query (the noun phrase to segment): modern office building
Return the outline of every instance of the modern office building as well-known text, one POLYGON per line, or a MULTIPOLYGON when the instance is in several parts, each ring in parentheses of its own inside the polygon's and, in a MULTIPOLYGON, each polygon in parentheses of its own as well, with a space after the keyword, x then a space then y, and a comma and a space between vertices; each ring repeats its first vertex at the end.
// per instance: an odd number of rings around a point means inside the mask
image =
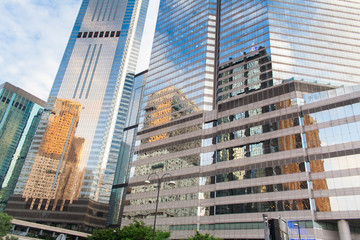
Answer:
POLYGON ((75 230, 91 232, 93 228, 105 227, 110 197, 128 109, 131 96, 139 49, 149 0, 83 0, 72 32, 52 88, 42 117, 15 189, 14 194, 9 201, 6 212, 18 219, 38 222, 75 230))
POLYGON ((133 89, 127 115, 125 126, 123 133, 123 140, 120 147, 120 151, 118 159, 118 164, 116 169, 113 187, 110 200, 110 208, 108 216, 108 226, 118 227, 121 223, 121 217, 123 213, 123 209, 125 205, 125 198, 127 189, 130 170, 131 164, 133 158, 135 143, 135 138, 137 133, 139 117, 141 102, 143 95, 144 84, 147 74, 147 70, 142 72, 135 75, 134 80, 133 89))
POLYGON ((3 211, 10 196, 14 189, 26 156, 37 127, 45 105, 45 102, 25 91, 20 88, 16 87, 9 83, 6 82, 0 85, 0 162, 1 166, 0 179, 1 188, 0 193, 0 205, 1 211, 3 211))
POLYGON ((157 229, 171 230, 173 239, 184 239, 196 230, 204 231, 225 239, 264 239, 264 213, 270 219, 276 219, 280 217, 288 223, 290 237, 297 240, 299 232, 305 239, 359 239, 359 162, 359 108, 360 60, 360 4, 354 1, 286 1, 235 0, 179 1, 161 0, 149 70, 146 81, 134 156, 131 168, 122 224, 127 224, 136 217, 151 225, 154 219, 156 200, 156 183, 154 174, 150 179, 154 183, 146 187, 144 183, 153 172, 161 176, 167 172, 173 176, 164 175, 157 215, 157 229), (165 183, 171 179, 177 182, 173 189, 165 183))

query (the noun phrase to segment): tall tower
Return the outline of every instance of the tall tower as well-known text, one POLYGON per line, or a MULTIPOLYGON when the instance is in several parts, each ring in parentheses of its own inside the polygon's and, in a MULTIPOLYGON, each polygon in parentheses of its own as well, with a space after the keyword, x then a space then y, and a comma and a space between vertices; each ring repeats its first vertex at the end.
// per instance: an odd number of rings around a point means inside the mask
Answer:
POLYGON ((360 83, 360 63, 359 22, 360 4, 354 1, 253 1, 237 0, 179 1, 161 0, 149 70, 144 89, 144 95, 134 156, 123 215, 123 224, 129 223, 131 218, 139 218, 150 224, 153 220, 156 198, 156 184, 144 187, 144 182, 151 173, 169 173, 173 176, 165 178, 160 193, 157 224, 159 228, 172 231, 172 239, 183 239, 199 230, 208 231, 218 237, 226 239, 264 239, 263 213, 272 218, 281 218, 288 220, 291 238, 297 237, 298 232, 293 223, 297 221, 303 237, 319 239, 339 239, 339 235, 350 237, 349 225, 357 227, 356 214, 360 212, 360 205, 347 206, 341 202, 356 201, 358 184, 346 184, 350 181, 357 182, 358 143, 355 110, 359 95, 359 89, 353 86, 360 83), (177 186, 173 189, 165 184, 169 180, 175 180, 177 186), (349 88, 339 88, 342 84, 349 88))
POLYGON ((11 202, 6 210, 16 218, 54 224, 64 227, 90 232, 93 227, 103 227, 105 222, 126 116, 133 84, 141 38, 148 4, 148 0, 83 0, 82 4, 57 74, 38 129, 21 173, 11 202), (82 213, 70 218, 73 211, 82 213))

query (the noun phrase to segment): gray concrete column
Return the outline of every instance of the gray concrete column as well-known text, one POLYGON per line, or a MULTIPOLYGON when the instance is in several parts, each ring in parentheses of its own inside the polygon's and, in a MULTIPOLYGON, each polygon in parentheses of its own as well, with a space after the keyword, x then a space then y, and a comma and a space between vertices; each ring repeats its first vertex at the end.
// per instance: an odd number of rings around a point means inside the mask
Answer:
POLYGON ((339 220, 337 223, 339 232, 340 240, 351 240, 351 234, 349 225, 348 221, 344 220, 339 220))

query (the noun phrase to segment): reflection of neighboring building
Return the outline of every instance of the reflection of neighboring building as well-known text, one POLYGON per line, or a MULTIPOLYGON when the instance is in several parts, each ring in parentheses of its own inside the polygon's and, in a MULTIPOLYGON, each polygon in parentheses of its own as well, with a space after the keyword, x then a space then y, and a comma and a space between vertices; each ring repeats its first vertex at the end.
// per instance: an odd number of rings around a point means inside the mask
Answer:
MULTIPOLYGON (((157 135, 144 137, 139 141, 143 144, 135 149, 136 159, 133 166, 133 177, 148 175, 152 173, 159 173, 173 171, 177 169, 184 169, 200 165, 200 154, 196 154, 184 157, 175 157, 158 162, 153 164, 149 163, 145 165, 141 164, 142 159, 154 158, 173 153, 183 150, 190 149, 201 146, 201 138, 187 143, 183 143, 177 146, 165 147, 152 151, 151 146, 155 144, 161 145, 161 142, 166 143, 167 139, 189 132, 194 132, 202 129, 201 123, 197 125, 188 127, 167 132, 157 135), (137 167, 138 162, 142 165, 137 167)), ((172 120, 178 119, 194 112, 199 111, 199 108, 181 92, 174 87, 168 87, 149 96, 146 104, 144 126, 145 129, 153 127, 166 125, 172 120)), ((177 209, 171 209, 157 212, 159 216, 179 216, 196 215, 197 208, 179 208, 177 209)), ((199 198, 197 193, 189 194, 185 197, 180 195, 176 196, 164 196, 160 198, 160 202, 169 202, 169 201, 190 199, 195 200, 199 198)), ((152 211, 131 212, 126 211, 123 217, 128 218, 134 217, 137 218, 152 218, 152 211)), ((156 185, 154 184, 145 189, 141 186, 133 186, 128 194, 132 194, 145 193, 149 191, 156 191, 156 185)), ((151 203, 155 203, 156 198, 150 199, 140 199, 128 200, 128 206, 151 203)), ((182 186, 196 186, 199 180, 195 178, 191 179, 182 180, 182 186)))
POLYGON ((0 184, 2 185, 0 193, 1 195, 1 209, 4 208, 10 195, 13 191, 18 178, 37 126, 44 108, 45 102, 26 92, 8 83, 0 84, 0 167, 0 184))
POLYGON ((132 92, 137 61, 148 4, 149 0, 129 0, 119 1, 83 0, 79 12, 44 111, 15 189, 5 211, 19 219, 48 224, 80 231, 91 232, 93 228, 103 228, 106 224, 110 199, 120 152, 121 143, 123 139, 124 129, 132 92))
POLYGON ((85 140, 74 135, 78 124, 81 109, 81 105, 74 101, 57 99, 54 105, 51 113, 48 119, 48 124, 46 128, 37 154, 31 170, 22 196, 28 201, 30 198, 30 209, 38 209, 47 210, 52 199, 56 202, 62 201, 49 210, 55 210, 55 206, 60 206, 59 211, 63 209, 64 202, 67 200, 71 202, 79 197, 80 189, 80 184, 82 180, 82 171, 80 167, 81 161, 81 156, 85 140))

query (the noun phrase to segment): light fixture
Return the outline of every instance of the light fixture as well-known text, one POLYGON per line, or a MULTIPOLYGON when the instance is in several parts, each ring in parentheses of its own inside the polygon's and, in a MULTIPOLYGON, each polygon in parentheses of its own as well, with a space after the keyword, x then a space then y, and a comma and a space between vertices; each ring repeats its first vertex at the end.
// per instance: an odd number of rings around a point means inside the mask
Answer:
POLYGON ((175 182, 174 181, 170 181, 168 184, 172 187, 175 186, 175 182))
POLYGON ((150 185, 150 179, 149 181, 148 179, 144 181, 145 185, 150 185))

